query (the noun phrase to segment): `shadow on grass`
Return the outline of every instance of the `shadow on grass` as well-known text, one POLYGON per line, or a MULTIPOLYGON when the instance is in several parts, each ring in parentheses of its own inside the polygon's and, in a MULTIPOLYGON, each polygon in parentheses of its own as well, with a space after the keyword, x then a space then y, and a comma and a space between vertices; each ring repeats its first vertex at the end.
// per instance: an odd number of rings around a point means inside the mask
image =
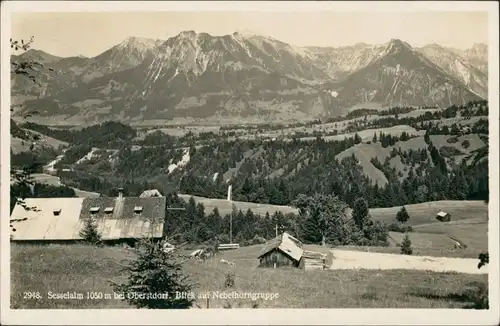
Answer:
POLYGON ((469 284, 461 292, 441 293, 432 292, 433 290, 426 288, 417 288, 412 290, 408 294, 413 296, 425 298, 432 300, 437 300, 463 303, 463 309, 489 309, 488 294, 488 288, 486 284, 473 282, 469 284))

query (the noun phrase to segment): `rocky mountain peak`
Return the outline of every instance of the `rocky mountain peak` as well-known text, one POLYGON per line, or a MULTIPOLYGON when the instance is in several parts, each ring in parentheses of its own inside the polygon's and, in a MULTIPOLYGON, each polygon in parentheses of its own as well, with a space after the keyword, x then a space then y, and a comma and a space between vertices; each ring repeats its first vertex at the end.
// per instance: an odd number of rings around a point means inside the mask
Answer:
POLYGON ((394 54, 399 53, 403 51, 413 51, 413 49, 410 44, 407 43, 399 39, 392 39, 387 43, 386 52, 388 54, 394 54))

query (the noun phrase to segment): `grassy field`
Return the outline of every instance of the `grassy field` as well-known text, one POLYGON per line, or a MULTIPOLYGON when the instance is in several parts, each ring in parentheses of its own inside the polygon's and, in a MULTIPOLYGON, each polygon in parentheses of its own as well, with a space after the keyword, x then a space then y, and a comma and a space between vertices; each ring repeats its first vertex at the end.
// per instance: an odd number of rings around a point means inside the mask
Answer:
MULTIPOLYGON (((31 173, 32 181, 36 183, 41 183, 54 186, 61 186, 60 178, 59 177, 43 173, 33 173, 32 175, 31 173)), ((75 188, 73 188, 77 197, 98 197, 99 195, 98 193, 85 191, 75 188)))
MULTIPOLYGON (((438 201, 405 206, 410 216, 407 224, 413 226, 413 231, 409 235, 415 255, 422 255, 446 257, 477 258, 480 253, 488 250, 488 205, 482 201, 438 201), (441 210, 450 213, 452 217, 452 222, 439 222, 435 217, 436 213, 441 210), (466 248, 455 248, 456 241, 466 248)), ((389 237, 390 247, 362 247, 346 248, 358 250, 387 253, 400 253, 399 245, 404 237, 404 233, 390 232, 389 237)), ((370 209, 370 214, 374 220, 391 223, 396 221, 396 215, 400 207, 370 209)))
POLYGON ((432 224, 417 226, 413 229, 420 234, 430 234, 445 236, 466 245, 468 250, 470 249, 481 252, 488 250, 488 220, 483 220, 482 222, 474 223, 450 223, 432 224))
MULTIPOLYGON (((245 213, 249 208, 254 213, 265 215, 267 211, 271 215, 275 213, 276 211, 280 211, 284 214, 291 213, 298 213, 297 209, 289 206, 280 206, 276 205, 262 204, 247 202, 233 201, 231 202, 224 199, 217 199, 194 196, 196 203, 201 203, 205 206, 205 211, 208 215, 216 206, 218 209, 220 214, 223 216, 232 212, 232 205, 234 204, 237 210, 241 210, 245 213)), ((178 196, 187 202, 191 196, 184 194, 178 194, 178 196)))
POLYGON ((50 148, 57 149, 61 146, 68 146, 68 143, 53 138, 32 130, 22 129, 32 137, 36 135, 40 136, 38 141, 30 140, 24 140, 20 138, 12 137, 11 135, 11 142, 10 147, 12 152, 15 154, 22 152, 31 151, 30 147, 33 143, 35 149, 40 150, 44 148, 50 148))
MULTIPOLYGON (((440 211, 444 211, 450 214, 452 221, 464 220, 474 218, 481 218, 486 219, 488 215, 488 205, 482 201, 447 201, 438 201, 407 205, 405 207, 410 217, 410 218, 407 222, 408 225, 414 226, 422 224, 441 223, 436 218, 436 214, 440 211)), ((388 208, 380 208, 370 209, 371 218, 377 221, 381 221, 389 224, 396 221, 396 214, 402 207, 392 207, 388 208)))
MULTIPOLYGON (((264 246, 252 246, 233 251, 225 252, 206 262, 188 261, 184 267, 184 271, 196 285, 194 293, 209 291, 267 293, 274 293, 280 295, 272 300, 233 299, 230 303, 233 308, 258 306, 260 308, 268 307, 281 308, 461 308, 472 305, 472 298, 468 291, 478 285, 487 283, 487 275, 474 275, 404 270, 372 270, 306 271, 298 269, 275 269, 257 268, 258 262, 257 257, 264 246), (224 288, 224 281, 228 272, 234 272, 234 287, 224 288), (234 267, 219 263, 221 258, 236 262, 234 267)), ((13 244, 11 251, 11 308, 71 308, 75 309, 94 308, 129 308, 126 302, 112 299, 92 300, 47 299, 47 292, 100 292, 112 294, 113 290, 109 281, 120 282, 125 276, 121 270, 122 264, 135 255, 131 251, 118 247, 97 248, 83 245, 58 245, 42 246, 13 244), (38 300, 23 299, 23 292, 39 292, 45 298, 38 300)), ((225 299, 210 299, 211 308, 222 307, 227 304, 225 299)), ((200 300, 196 303, 202 308, 206 306, 206 300, 200 300)))

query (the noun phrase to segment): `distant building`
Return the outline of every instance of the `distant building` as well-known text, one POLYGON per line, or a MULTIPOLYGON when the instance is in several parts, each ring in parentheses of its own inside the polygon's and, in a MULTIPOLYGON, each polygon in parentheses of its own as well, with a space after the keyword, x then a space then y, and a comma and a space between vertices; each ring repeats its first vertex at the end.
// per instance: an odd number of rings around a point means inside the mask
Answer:
POLYGON ((441 211, 438 213, 437 214, 436 219, 442 222, 449 222, 451 219, 451 215, 445 212, 441 211))
POLYGON ((118 197, 57 198, 28 198, 24 200, 25 206, 35 208, 27 211, 22 205, 16 204, 10 218, 11 240, 17 242, 73 242, 81 240, 79 233, 83 228, 85 219, 92 218, 97 222, 98 231, 101 235, 104 242, 133 242, 142 237, 147 237, 155 239, 163 238, 163 228, 165 215, 166 197, 123 197, 121 192, 118 197))
POLYGON ((153 197, 162 197, 162 195, 159 190, 155 189, 150 189, 152 190, 146 190, 139 196, 140 198, 153 197))

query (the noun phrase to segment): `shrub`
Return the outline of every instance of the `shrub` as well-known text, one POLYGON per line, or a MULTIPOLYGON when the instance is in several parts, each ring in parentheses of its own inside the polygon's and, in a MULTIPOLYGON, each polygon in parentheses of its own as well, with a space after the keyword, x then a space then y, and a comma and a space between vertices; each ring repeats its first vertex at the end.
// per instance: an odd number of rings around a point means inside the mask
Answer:
POLYGON ((469 140, 464 140, 461 144, 462 147, 466 149, 470 147, 470 143, 469 140))
POLYGON ((411 226, 404 225, 403 223, 399 222, 395 222, 388 225, 388 229, 389 231, 402 233, 413 232, 413 230, 411 226))
POLYGON ((477 309, 489 309, 488 287, 485 283, 481 283, 466 291, 465 292, 465 296, 473 303, 470 307, 469 305, 468 308, 477 309))
POLYGON ((464 153, 458 149, 454 147, 450 146, 444 146, 439 149, 439 154, 443 157, 448 157, 460 155, 464 155, 464 153))
POLYGON ((412 255, 413 251, 411 244, 412 244, 408 234, 406 234, 401 244, 401 254, 408 255, 412 255))
POLYGON ((489 253, 480 253, 478 259, 481 261, 478 264, 478 269, 479 269, 489 263, 489 253))
POLYGON ((256 235, 251 241, 251 244, 254 245, 260 244, 264 244, 266 243, 266 239, 260 236, 256 235))
POLYGON ((397 221, 402 222, 400 223, 405 223, 410 217, 405 207, 403 206, 397 214, 396 217, 397 221))
POLYGON ((224 283, 224 287, 226 288, 230 288, 234 287, 235 283, 235 276, 234 272, 230 272, 226 274, 224 283))
POLYGON ((453 137, 451 137, 447 139, 447 142, 450 143, 456 143, 460 140, 457 139, 459 138, 455 136, 453 137))

